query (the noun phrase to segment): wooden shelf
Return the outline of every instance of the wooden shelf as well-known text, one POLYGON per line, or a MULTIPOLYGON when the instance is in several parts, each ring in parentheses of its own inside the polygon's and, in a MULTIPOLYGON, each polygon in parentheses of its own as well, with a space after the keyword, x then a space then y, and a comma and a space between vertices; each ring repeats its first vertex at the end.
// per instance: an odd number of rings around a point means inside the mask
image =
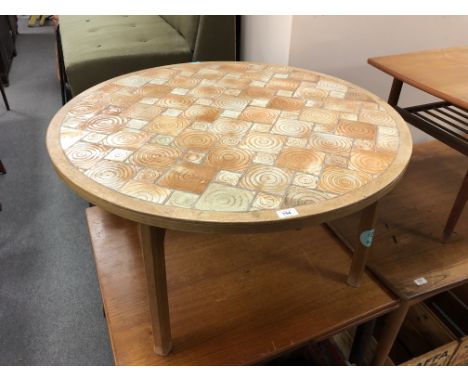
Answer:
MULTIPOLYGON (((446 244, 442 240, 442 232, 450 210, 468 166, 468 158, 437 141, 433 141, 415 146, 412 158, 407 172, 398 186, 381 201, 375 241, 369 261, 369 268, 396 294, 406 300, 441 292, 468 281, 468 209, 464 211, 452 236, 446 244), (419 285, 414 280, 425 278, 427 283, 419 285)), ((353 245, 356 225, 359 217, 355 215, 333 222, 332 226, 349 245, 353 245)))
POLYGON ((321 226, 272 234, 213 235, 168 231, 166 238, 166 257, 169 301, 174 349, 168 357, 157 356, 154 352, 143 265, 136 224, 93 207, 86 210, 96 265, 116 365, 242 365, 262 362, 314 340, 319 340, 395 309, 398 305, 397 301, 366 272, 358 289, 345 284, 350 264, 350 257, 321 226))

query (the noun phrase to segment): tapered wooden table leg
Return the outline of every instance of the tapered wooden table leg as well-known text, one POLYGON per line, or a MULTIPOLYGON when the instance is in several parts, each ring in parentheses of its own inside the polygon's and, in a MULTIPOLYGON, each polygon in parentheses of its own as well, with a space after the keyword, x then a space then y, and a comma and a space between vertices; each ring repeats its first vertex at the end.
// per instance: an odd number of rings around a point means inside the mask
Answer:
POLYGON ((390 352, 395 340, 407 314, 410 305, 410 301, 403 301, 398 309, 392 312, 387 315, 385 325, 381 336, 377 344, 376 351, 373 360, 371 364, 377 366, 384 365, 387 358, 390 352))
POLYGON ((465 205, 468 198, 468 169, 465 176, 465 177, 457 195, 456 199, 451 211, 444 230, 443 235, 444 241, 447 241, 450 237, 463 210, 465 205))
POLYGON ((357 326, 353 341, 349 358, 349 362, 356 365, 363 365, 365 352, 370 346, 376 321, 375 319, 357 326))
POLYGON ((146 276, 150 311, 152 318, 152 327, 156 354, 163 356, 168 355, 172 347, 172 343, 170 321, 168 299, 166 278, 165 261, 164 244, 165 230, 157 227, 139 224, 141 242, 146 276))
POLYGON ((375 228, 375 224, 377 213, 377 201, 363 210, 361 214, 361 218, 358 230, 358 238, 353 257, 350 270, 347 281, 350 286, 358 287, 364 272, 367 260, 373 240, 375 228))

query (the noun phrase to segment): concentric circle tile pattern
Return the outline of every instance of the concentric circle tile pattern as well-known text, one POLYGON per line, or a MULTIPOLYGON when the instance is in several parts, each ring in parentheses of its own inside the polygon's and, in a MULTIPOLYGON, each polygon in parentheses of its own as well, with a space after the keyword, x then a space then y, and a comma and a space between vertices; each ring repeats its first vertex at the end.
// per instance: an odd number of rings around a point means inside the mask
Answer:
POLYGON ((76 98, 62 122, 60 138, 63 152, 76 169, 95 182, 129 197, 172 208, 208 211, 242 212, 281 209, 316 203, 338 197, 372 182, 387 170, 395 158, 399 145, 399 126, 382 102, 339 80, 320 74, 291 67, 244 63, 211 62, 173 65, 134 73, 112 80, 76 98))

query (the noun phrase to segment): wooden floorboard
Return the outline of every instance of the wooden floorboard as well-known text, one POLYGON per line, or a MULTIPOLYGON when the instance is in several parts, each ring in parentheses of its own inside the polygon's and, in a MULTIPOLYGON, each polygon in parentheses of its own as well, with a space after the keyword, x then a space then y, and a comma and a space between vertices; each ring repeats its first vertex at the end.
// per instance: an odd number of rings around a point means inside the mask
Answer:
MULTIPOLYGON (((379 215, 375 239, 368 265, 371 270, 395 293, 402 298, 409 299, 436 293, 468 281, 468 207, 462 214, 451 238, 446 244, 442 240, 442 233, 450 211, 468 166, 468 158, 438 141, 432 141, 427 143, 416 145, 407 173, 395 189, 380 202, 379 215)), ((352 245, 355 239, 355 228, 360 216, 355 215, 333 222, 333 227, 352 245)))
POLYGON ((160 357, 154 353, 142 258, 135 224, 93 207, 87 210, 87 217, 115 361, 116 365, 242 365, 259 363, 314 340, 319 340, 396 308, 398 303, 393 296, 366 273, 359 288, 352 288, 345 283, 350 264, 349 254, 320 226, 271 234, 223 235, 195 234, 169 231, 166 237, 166 255, 168 288, 174 350, 168 357, 160 357))

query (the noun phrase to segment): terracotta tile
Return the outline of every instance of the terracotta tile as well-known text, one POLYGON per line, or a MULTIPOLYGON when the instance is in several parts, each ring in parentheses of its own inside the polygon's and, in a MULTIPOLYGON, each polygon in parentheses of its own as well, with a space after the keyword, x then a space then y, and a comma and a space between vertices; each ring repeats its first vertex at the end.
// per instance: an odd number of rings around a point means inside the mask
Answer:
POLYGON ((194 105, 189 108, 184 112, 183 116, 192 120, 196 121, 213 122, 218 116, 222 112, 220 109, 208 106, 198 105, 194 105))
POLYGON ((281 110, 284 111, 298 111, 302 109, 304 105, 304 101, 302 99, 296 98, 276 96, 271 99, 268 105, 268 107, 281 110))
POLYGON ((392 127, 396 126, 396 124, 392 117, 386 112, 382 111, 366 110, 362 110, 359 116, 359 120, 362 122, 366 122, 371 124, 392 127))
POLYGON ((90 134, 86 131, 85 131, 77 129, 73 129, 65 127, 61 127, 60 134, 60 145, 64 151, 65 150, 67 149, 71 146, 87 135, 90 134))
POLYGON ((158 102, 158 105, 163 107, 172 108, 180 108, 185 109, 187 108, 195 102, 196 98, 191 96, 180 95, 174 94, 169 94, 160 98, 158 102))
POLYGON ((278 110, 267 108, 251 106, 248 106, 242 113, 239 118, 246 121, 271 124, 275 121, 278 116, 280 112, 278 110))
POLYGON ((276 166, 288 169, 302 172, 312 174, 319 174, 322 168, 325 154, 321 152, 305 148, 287 147, 281 153, 278 157, 276 162, 276 166))
POLYGON ((338 113, 335 111, 328 110, 317 108, 305 108, 302 112, 299 118, 300 120, 319 123, 324 124, 336 124, 338 121, 338 113))
POLYGON ((253 156, 250 151, 238 148, 228 147, 220 147, 218 148, 213 148, 208 154, 206 160, 206 164, 215 168, 227 170, 237 171, 244 170, 248 166, 251 161, 253 156))
POLYGON ((125 108, 129 107, 137 102, 138 102, 141 97, 140 95, 134 94, 130 95, 118 93, 114 93, 104 98, 104 100, 107 104, 123 108, 125 108))
POLYGON ((247 134, 244 138, 240 147, 250 150, 257 151, 261 151, 269 153, 278 153, 281 149, 286 139, 284 136, 277 135, 266 133, 251 132, 247 134))
POLYGON ((212 146, 216 143, 217 139, 216 135, 203 131, 188 129, 186 129, 175 138, 174 142, 177 147, 199 151, 204 152, 208 151, 212 146))
POLYGON ((212 183, 201 196, 194 206, 199 210, 220 211, 232 212, 241 211, 247 211, 252 203, 255 193, 247 190, 220 184, 212 183))
POLYGON ((138 150, 129 158, 129 162, 134 164, 145 168, 162 169, 167 167, 173 164, 181 155, 181 151, 175 147, 171 147, 152 144, 147 144, 138 150))
POLYGON ((330 166, 325 168, 321 174, 318 189, 322 191, 338 194, 343 194, 363 186, 372 180, 372 176, 361 172, 340 168, 342 167, 334 167, 330 166))
POLYGON ((289 208, 304 205, 314 204, 323 202, 336 196, 333 194, 321 191, 308 189, 301 187, 293 186, 288 189, 283 202, 282 208, 289 208))
POLYGON ((353 138, 374 140, 376 136, 376 126, 368 123, 360 122, 347 121, 341 120, 338 125, 336 129, 336 134, 344 136, 353 138))
POLYGON ((244 90, 243 89, 242 95, 253 98, 270 100, 269 99, 275 94, 275 89, 265 88, 257 88, 259 87, 250 88, 250 87, 244 90))
POLYGON ((136 103, 121 113, 122 116, 136 119, 145 120, 151 120, 161 113, 165 109, 152 105, 143 104, 139 103, 136 103))
POLYGON ((224 88, 218 86, 206 85, 201 84, 192 90, 189 94, 200 98, 216 98, 222 95, 224 91, 224 88))
POLYGON ((250 100, 249 98, 243 97, 233 96, 229 96, 223 95, 225 96, 221 96, 214 100, 213 105, 221 109, 226 109, 231 110, 242 111, 248 104, 250 100))
POLYGON ((216 181, 220 183, 224 183, 233 186, 237 185, 243 173, 239 173, 230 171, 221 170, 218 174, 216 178, 216 181))
POLYGON ((273 133, 287 136, 292 137, 305 137, 309 136, 312 130, 313 124, 308 122, 289 119, 284 119, 280 118, 275 124, 271 131, 273 133))
POLYGON ((149 140, 151 136, 145 131, 141 131, 121 130, 106 137, 102 142, 103 145, 124 149, 134 150, 140 147, 149 140))
POLYGON ((256 197, 252 205, 252 207, 259 210, 272 209, 278 209, 281 205, 283 197, 278 196, 261 192, 259 192, 256 196, 256 197))
POLYGON ((112 116, 101 114, 88 119, 83 125, 79 127, 90 132, 105 134, 109 134, 120 130, 128 122, 127 118, 119 116, 112 116))
POLYGON ((133 180, 129 180, 119 191, 122 193, 138 199, 154 203, 162 204, 169 196, 172 191, 157 185, 145 182, 141 182, 133 180))
POLYGON ((349 168, 355 170, 364 172, 372 174, 379 174, 385 171, 389 166, 392 162, 395 156, 393 153, 385 152, 361 151, 355 150, 352 154, 350 160, 349 168))
POLYGON ((189 119, 181 117, 176 117, 160 115, 153 119, 150 123, 146 125, 144 129, 149 132, 153 132, 165 135, 177 136, 183 130, 190 125, 191 121, 189 119))
POLYGON ((357 101, 348 100, 340 99, 332 99, 331 98, 324 100, 323 103, 325 109, 334 110, 344 112, 358 114, 361 106, 361 103, 357 101))
POLYGON ((286 169, 283 169, 276 167, 264 165, 251 165, 245 172, 240 182, 240 186, 247 189, 269 193, 278 194, 282 194, 289 184, 292 177, 292 172, 286 169))
POLYGON ((169 171, 158 181, 159 185, 169 188, 193 193, 200 194, 207 188, 211 180, 216 175, 217 170, 211 167, 203 165, 200 165, 184 162, 171 167, 169 171))
POLYGON ((309 146, 314 149, 320 151, 334 154, 345 155, 349 155, 354 141, 350 138, 330 134, 314 133, 311 137, 309 141, 309 146))
POLYGON ((85 174, 92 179, 98 183, 109 188, 117 190, 130 180, 136 173, 136 169, 132 166, 121 162, 103 160, 98 163, 92 167, 87 170, 85 174))
POLYGON ((173 88, 167 85, 156 84, 152 84, 150 83, 141 88, 136 91, 136 94, 138 94, 142 97, 150 97, 159 98, 168 94, 169 94, 172 89, 173 88))
POLYGON ((267 87, 278 90, 287 90, 292 91, 296 90, 300 83, 300 81, 291 79, 279 79, 276 78, 272 79, 268 82, 267 87))
POLYGON ((172 194, 168 201, 167 201, 166 205, 178 207, 183 208, 192 208, 200 196, 196 194, 179 191, 175 190, 172 194))

